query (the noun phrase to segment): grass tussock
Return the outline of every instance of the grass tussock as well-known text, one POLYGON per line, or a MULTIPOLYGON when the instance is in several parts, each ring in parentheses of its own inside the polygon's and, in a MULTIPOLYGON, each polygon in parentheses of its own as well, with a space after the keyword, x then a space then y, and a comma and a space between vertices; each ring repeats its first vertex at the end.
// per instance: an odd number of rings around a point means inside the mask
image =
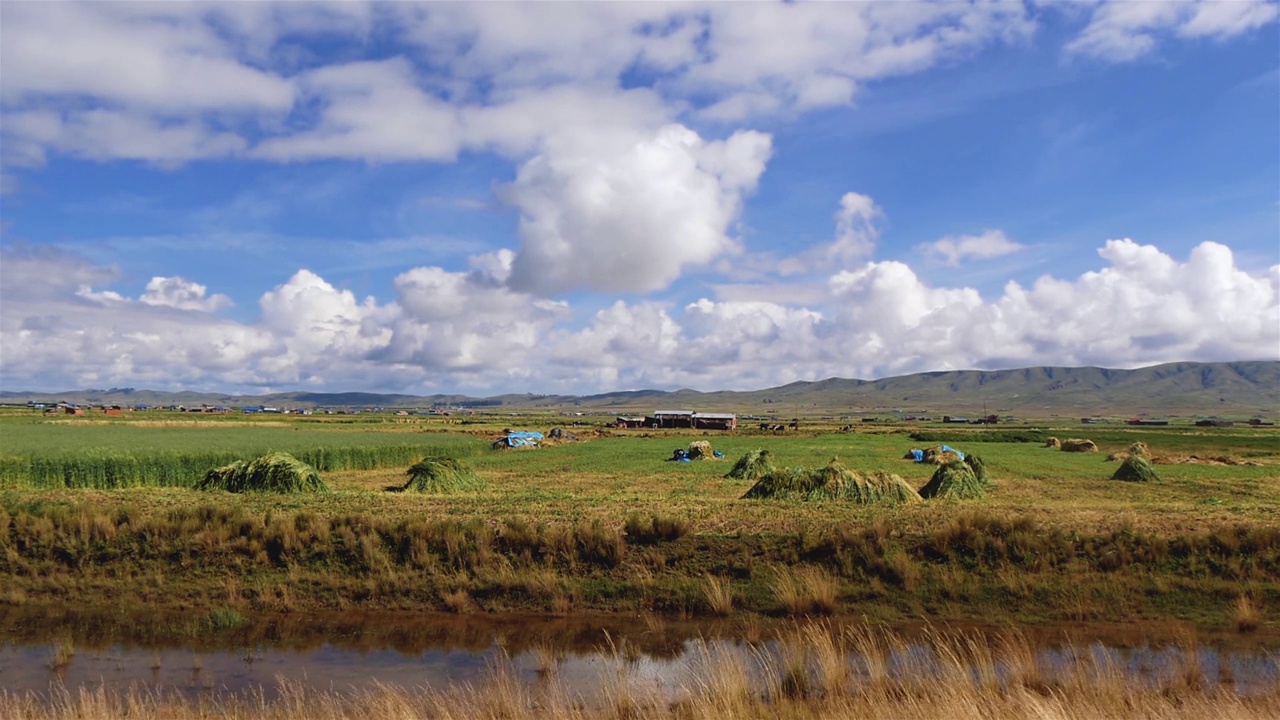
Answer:
POLYGON ((1161 478, 1147 458, 1141 455, 1135 454, 1127 458, 1114 472, 1111 479, 1128 482, 1159 482, 1161 478))
POLYGON ((984 497, 989 481, 983 461, 976 455, 968 454, 963 461, 956 460, 938 467, 929 481, 919 492, 920 497, 927 499, 937 498, 976 499, 984 497))
POLYGON ((1240 594, 1237 599, 1234 606, 1234 623, 1237 630, 1242 633, 1252 632, 1258 629, 1262 621, 1261 611, 1257 603, 1247 594, 1240 594))
POLYGON ((646 519, 637 513, 631 513, 627 518, 624 524, 624 530, 627 541, 637 544, 650 545, 678 540, 689 532, 690 524, 687 519, 656 513, 646 519))
POLYGON ((849 469, 833 458, 827 465, 816 469, 794 468, 776 470, 761 477, 742 497, 748 499, 843 500, 861 504, 902 504, 920 502, 920 496, 901 477, 883 472, 861 473, 849 469))
POLYGON ((286 453, 272 453, 248 462, 241 461, 210 470, 196 486, 196 490, 207 491, 221 490, 232 493, 255 492, 290 493, 325 492, 330 490, 314 468, 286 453))
POLYGON ((806 566, 793 570, 778 569, 775 573, 771 588, 780 610, 785 614, 795 617, 832 614, 839 608, 839 580, 820 567, 814 566, 806 566))
POLYGON ((452 457, 425 457, 413 465, 406 472, 408 480, 401 490, 433 494, 445 494, 478 490, 484 487, 483 481, 469 464, 452 457))
POLYGON ((703 588, 703 595, 708 610, 711 614, 723 617, 729 616, 734 610, 734 596, 730 582, 726 580, 707 573, 704 577, 703 588))

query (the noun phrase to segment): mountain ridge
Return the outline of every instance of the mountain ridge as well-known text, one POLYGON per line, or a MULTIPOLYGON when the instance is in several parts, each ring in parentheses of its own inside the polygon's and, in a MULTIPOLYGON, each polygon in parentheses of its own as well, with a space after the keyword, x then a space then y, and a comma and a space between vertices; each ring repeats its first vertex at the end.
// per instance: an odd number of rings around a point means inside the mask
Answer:
POLYGON ((61 392, 0 391, 0 403, 23 404, 29 401, 89 404, 217 406, 354 407, 415 408, 435 406, 464 406, 491 409, 570 409, 625 413, 682 407, 700 410, 766 414, 807 414, 830 411, 875 413, 889 411, 935 414, 972 412, 1105 415, 1130 414, 1269 415, 1280 413, 1280 361, 1255 360, 1228 362, 1174 362, 1129 370, 1097 367, 1038 366, 1000 370, 960 370, 934 371, 870 380, 838 378, 794 382, 771 388, 750 391, 628 390, 586 395, 542 394, 510 394, 482 397, 453 394, 417 395, 363 392, 319 393, 300 391, 254 395, 142 390, 131 388, 90 389, 61 392))

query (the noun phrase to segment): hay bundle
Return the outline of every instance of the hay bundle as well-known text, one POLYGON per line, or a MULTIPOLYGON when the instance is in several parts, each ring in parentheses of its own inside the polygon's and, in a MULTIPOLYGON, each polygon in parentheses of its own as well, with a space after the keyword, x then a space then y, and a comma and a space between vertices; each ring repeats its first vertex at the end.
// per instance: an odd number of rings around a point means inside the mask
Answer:
POLYGON ((1057 437, 1051 436, 1046 441, 1044 447, 1057 449, 1061 448, 1062 443, 1057 437))
POLYGON ((1129 455, 1135 455, 1150 459, 1151 457, 1149 446, 1144 441, 1136 441, 1129 446, 1128 451, 1129 455))
POLYGON ((197 490, 223 490, 234 493, 253 492, 295 493, 302 492, 328 492, 328 488, 314 468, 286 453, 272 453, 248 462, 241 461, 210 470, 196 486, 197 490))
POLYGON ((1147 459, 1137 454, 1131 456, 1112 474, 1112 479, 1129 482, 1159 482, 1161 478, 1147 459))
POLYGON ((1099 448, 1092 440, 1086 439, 1068 439, 1061 442, 1061 450, 1065 452, 1098 452, 1099 448))
POLYGON ((690 443, 688 450, 688 456, 690 459, 697 460, 701 459, 706 460, 714 459, 712 444, 704 440, 700 440, 690 443))
POLYGON ((749 452, 737 461, 725 477, 730 479, 749 480, 757 480, 777 471, 772 463, 769 450, 755 450, 749 452))
POLYGON ((943 465, 961 459, 961 455, 953 449, 947 446, 936 446, 924 449, 924 458, 922 462, 937 465, 943 465))
POLYGON ((850 470, 833 458, 827 465, 817 469, 795 468, 776 470, 762 477, 743 495, 743 499, 762 499, 766 498, 812 500, 845 500, 860 504, 897 504, 919 502, 921 497, 899 476, 881 472, 865 474, 850 470))
POLYGON ((975 456, 967 456, 965 461, 958 460, 939 466, 927 484, 919 490, 919 495, 923 498, 954 498, 963 499, 980 498, 984 496, 987 484, 985 467, 975 456), (975 463, 968 459, 974 458, 975 463))
POLYGON ((483 482, 470 466, 452 457, 426 457, 409 468, 406 472, 409 479, 401 490, 435 494, 440 494, 479 489, 483 487, 483 482))

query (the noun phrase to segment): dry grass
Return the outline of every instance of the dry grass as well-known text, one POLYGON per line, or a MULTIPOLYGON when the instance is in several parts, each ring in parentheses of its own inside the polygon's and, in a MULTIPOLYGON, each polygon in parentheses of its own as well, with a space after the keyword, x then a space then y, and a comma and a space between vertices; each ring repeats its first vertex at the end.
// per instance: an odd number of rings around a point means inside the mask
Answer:
POLYGON ((1247 594, 1240 594, 1237 599, 1234 608, 1234 620, 1236 629, 1242 633, 1254 632, 1261 624, 1262 620, 1261 610, 1255 601, 1247 594))
POLYGON ((1062 441, 1060 449, 1065 452, 1098 452, 1099 448, 1092 440, 1086 439, 1073 438, 1062 441))
POLYGON ((838 580, 822 568, 814 566, 807 566, 792 571, 779 568, 775 571, 772 586, 772 592, 782 611, 789 615, 796 617, 834 613, 838 606, 839 587, 838 580))
POLYGON ((728 581, 709 574, 704 576, 703 595, 708 609, 713 615, 726 616, 732 614, 734 605, 734 598, 731 585, 728 581))

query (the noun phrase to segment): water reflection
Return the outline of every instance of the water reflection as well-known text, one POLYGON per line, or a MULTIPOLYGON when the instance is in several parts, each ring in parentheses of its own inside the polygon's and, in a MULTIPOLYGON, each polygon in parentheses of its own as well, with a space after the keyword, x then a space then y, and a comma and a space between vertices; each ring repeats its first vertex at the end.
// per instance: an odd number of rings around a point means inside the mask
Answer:
POLYGON ((826 621, 817 626, 757 618, 707 622, 654 617, 582 617, 389 615, 293 616, 259 617, 236 628, 213 633, 187 618, 155 618, 145 623, 120 617, 61 615, 5 619, 0 655, 0 682, 7 691, 50 693, 56 688, 143 687, 176 691, 190 697, 256 693, 273 700, 282 681, 316 690, 350 692, 381 684, 417 690, 482 684, 500 667, 533 686, 553 679, 591 702, 600 689, 624 686, 658 697, 675 698, 728 659, 753 687, 821 682, 804 676, 830 671, 831 660, 821 660, 822 634, 836 638, 844 673, 853 683, 900 682, 907 678, 943 678, 962 665, 971 683, 998 687, 1036 675, 1047 679, 1088 668, 1093 672, 1158 686, 1175 681, 1195 687, 1224 689, 1246 694, 1273 690, 1280 682, 1280 638, 1195 634, 1182 627, 1060 626, 1015 632, 993 628, 939 629, 923 625, 873 632, 852 622, 826 621))

